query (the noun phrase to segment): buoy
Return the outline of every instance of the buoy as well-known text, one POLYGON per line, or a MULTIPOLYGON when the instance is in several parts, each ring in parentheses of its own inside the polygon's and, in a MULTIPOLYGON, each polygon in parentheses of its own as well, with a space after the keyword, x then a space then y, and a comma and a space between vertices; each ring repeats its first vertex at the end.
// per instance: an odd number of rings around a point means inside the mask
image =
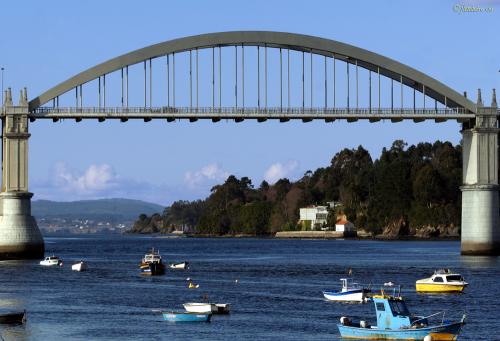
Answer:
POLYGON ((187 280, 185 281, 190 281, 192 279, 189 277, 185 279, 187 280))
POLYGON ((238 283, 238 279, 237 280, 236 278, 235 283, 238 283))
POLYGON ((431 335, 427 335, 424 337, 424 341, 432 341, 432 336, 431 335))

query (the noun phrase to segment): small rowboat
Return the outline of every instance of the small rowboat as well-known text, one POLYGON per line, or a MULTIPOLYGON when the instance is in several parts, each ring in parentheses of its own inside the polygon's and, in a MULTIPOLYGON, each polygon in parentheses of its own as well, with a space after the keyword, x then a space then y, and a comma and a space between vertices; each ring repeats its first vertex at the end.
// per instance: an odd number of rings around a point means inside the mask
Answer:
POLYGON ((72 271, 86 271, 88 267, 87 268, 87 263, 83 262, 85 261, 81 261, 72 265, 72 271))
POLYGON ((205 313, 183 312, 177 312, 171 311, 173 312, 162 312, 162 313, 164 320, 171 322, 210 322, 210 321, 212 314, 210 313, 205 313))
POLYGON ((203 313, 224 314, 228 314, 230 310, 230 304, 224 303, 216 304, 218 303, 185 303, 183 305, 186 310, 186 311, 191 312, 203 313))
POLYGON ((188 267, 188 262, 183 262, 179 263, 171 263, 169 266, 170 268, 175 269, 187 269, 188 267))
POLYGON ((25 323, 26 319, 26 311, 21 311, 23 312, 18 312, 0 313, 0 323, 3 324, 21 324, 25 323))

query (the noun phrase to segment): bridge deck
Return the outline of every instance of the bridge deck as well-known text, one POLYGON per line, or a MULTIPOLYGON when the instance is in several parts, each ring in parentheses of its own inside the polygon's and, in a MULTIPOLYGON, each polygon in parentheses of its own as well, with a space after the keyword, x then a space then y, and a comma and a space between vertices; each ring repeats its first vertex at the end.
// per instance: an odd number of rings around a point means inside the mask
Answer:
POLYGON ((237 120, 248 119, 262 120, 267 119, 278 119, 282 120, 295 119, 311 120, 316 119, 330 120, 343 119, 351 120, 366 119, 373 121, 384 119, 399 120, 412 119, 417 121, 430 120, 444 121, 449 120, 465 121, 475 117, 474 114, 463 109, 440 108, 436 109, 404 108, 384 108, 380 109, 376 108, 285 108, 265 108, 205 107, 194 108, 186 107, 105 107, 107 108, 87 107, 80 108, 74 107, 39 107, 30 114, 30 120, 43 119, 102 119, 188 119, 192 120, 201 119, 233 119, 237 120))

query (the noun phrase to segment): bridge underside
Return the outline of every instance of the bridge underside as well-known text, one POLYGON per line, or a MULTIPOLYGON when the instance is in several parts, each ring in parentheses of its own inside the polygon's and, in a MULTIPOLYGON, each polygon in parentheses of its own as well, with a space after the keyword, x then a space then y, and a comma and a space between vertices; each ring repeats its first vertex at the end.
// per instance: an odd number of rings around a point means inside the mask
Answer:
POLYGON ((119 107, 115 108, 56 108, 42 107, 31 113, 29 117, 32 122, 38 119, 73 119, 77 120, 88 119, 96 119, 100 120, 111 119, 119 119, 123 120, 132 119, 165 119, 169 120, 182 119, 196 120, 201 119, 230 119, 238 121, 249 119, 263 120, 272 119, 286 120, 299 119, 308 121, 313 120, 323 120, 327 121, 342 120, 364 120, 377 121, 386 119, 394 121, 411 120, 418 122, 426 120, 434 120, 438 122, 453 120, 460 122, 465 122, 476 117, 473 113, 469 113, 462 109, 441 108, 437 109, 416 109, 412 108, 402 109, 384 109, 354 108, 350 109, 328 108, 238 108, 231 107, 215 108, 210 107, 200 108, 178 108, 160 107, 146 108, 142 107, 130 108, 119 107))

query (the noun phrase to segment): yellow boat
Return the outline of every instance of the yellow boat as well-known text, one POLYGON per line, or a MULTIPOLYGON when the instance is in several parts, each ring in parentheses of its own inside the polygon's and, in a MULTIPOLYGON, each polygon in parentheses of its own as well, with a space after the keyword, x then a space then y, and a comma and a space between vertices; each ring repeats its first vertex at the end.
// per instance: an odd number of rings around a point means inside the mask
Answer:
POLYGON ((439 293, 453 293, 462 292, 468 284, 460 274, 454 273, 448 269, 442 269, 435 271, 431 277, 419 280, 416 281, 416 292, 439 293))

